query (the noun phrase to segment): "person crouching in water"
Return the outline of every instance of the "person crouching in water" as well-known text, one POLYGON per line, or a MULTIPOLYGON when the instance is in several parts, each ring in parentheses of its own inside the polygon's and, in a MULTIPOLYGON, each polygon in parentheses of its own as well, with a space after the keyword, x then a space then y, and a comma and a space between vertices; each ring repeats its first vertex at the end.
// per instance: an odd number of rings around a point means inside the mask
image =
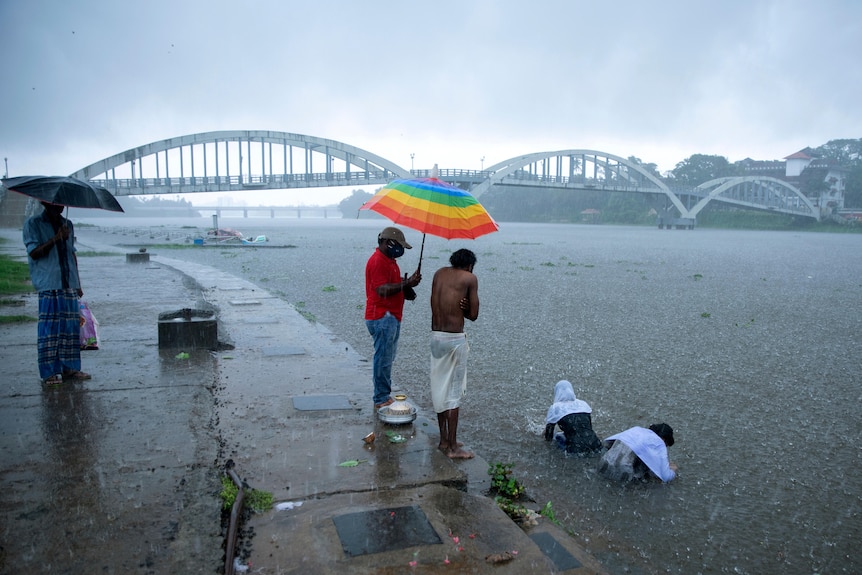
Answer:
POLYGON ((460 400, 466 392, 467 377, 466 373, 469 348, 466 335, 463 331, 465 318, 475 322, 479 313, 478 281, 473 272, 476 261, 475 253, 466 249, 459 249, 450 256, 450 266, 439 269, 433 277, 430 300, 432 315, 430 387, 433 406, 436 413, 440 432, 439 449, 452 459, 468 459, 474 457, 473 453, 463 449, 457 438, 460 400))
POLYGON ((648 480, 653 477, 667 483, 676 477, 677 466, 669 461, 668 448, 674 444, 673 429, 667 423, 652 424, 648 429, 640 427, 634 427, 607 438, 605 442, 610 448, 603 456, 598 468, 600 474, 612 480, 626 482, 636 480, 648 480))
POLYGON ((554 390, 554 403, 548 408, 544 437, 547 442, 555 438, 555 430, 558 425, 563 434, 557 434, 557 440, 566 448, 566 452, 581 457, 585 457, 597 454, 602 448, 602 443, 591 427, 591 408, 587 402, 577 399, 571 383, 565 379, 556 383, 554 390))

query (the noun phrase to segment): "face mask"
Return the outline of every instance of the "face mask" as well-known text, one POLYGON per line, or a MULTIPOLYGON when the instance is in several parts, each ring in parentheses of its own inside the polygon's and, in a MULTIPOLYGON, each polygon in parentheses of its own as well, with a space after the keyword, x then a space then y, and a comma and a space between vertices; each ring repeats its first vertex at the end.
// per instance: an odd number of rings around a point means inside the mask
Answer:
POLYGON ((387 241, 386 252, 389 257, 396 259, 403 255, 405 250, 403 246, 393 241, 387 241))

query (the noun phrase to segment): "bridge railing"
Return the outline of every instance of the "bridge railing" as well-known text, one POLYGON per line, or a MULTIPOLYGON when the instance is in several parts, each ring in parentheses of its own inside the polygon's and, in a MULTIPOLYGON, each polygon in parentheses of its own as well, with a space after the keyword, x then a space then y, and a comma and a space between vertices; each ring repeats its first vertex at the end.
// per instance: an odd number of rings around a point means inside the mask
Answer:
POLYGON ((650 182, 644 181, 640 182, 619 178, 594 178, 582 176, 561 176, 536 174, 526 171, 520 170, 508 175, 504 178, 502 183, 526 182, 539 185, 573 187, 611 191, 623 191, 636 192, 653 191, 657 193, 661 193, 660 189, 650 182))
POLYGON ((102 186, 110 190, 143 190, 155 188, 198 187, 223 186, 240 188, 271 187, 282 185, 299 187, 301 185, 311 183, 325 183, 331 185, 361 185, 369 181, 375 183, 389 179, 394 175, 384 170, 363 172, 341 172, 294 174, 212 176, 197 176, 162 178, 135 178, 90 180, 95 184, 102 186))

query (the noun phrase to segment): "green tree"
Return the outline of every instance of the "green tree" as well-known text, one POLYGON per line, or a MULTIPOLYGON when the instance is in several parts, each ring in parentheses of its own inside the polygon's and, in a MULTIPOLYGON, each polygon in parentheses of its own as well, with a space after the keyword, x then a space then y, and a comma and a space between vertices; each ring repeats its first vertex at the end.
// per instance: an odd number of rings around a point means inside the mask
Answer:
POLYGON ((373 194, 357 189, 353 190, 351 195, 339 202, 338 207, 342 214, 342 218, 353 219, 359 217, 360 213, 359 211, 362 205, 373 197, 373 194))
POLYGON ((823 157, 834 161, 848 170, 845 176, 845 207, 852 208, 862 208, 862 138, 857 139, 841 139, 831 140, 825 144, 813 150, 823 157))
POLYGON ((845 179, 845 207, 850 208, 862 208, 862 165, 851 167, 845 179))
POLYGON ((671 172, 671 177, 675 183, 693 187, 710 180, 718 178, 739 175, 739 170, 724 157, 714 155, 694 154, 687 159, 679 162, 671 172))
POLYGON ((602 216, 603 221, 624 224, 641 224, 650 222, 656 218, 649 215, 650 206, 648 197, 643 194, 612 192, 610 196, 602 216))
POLYGON ((814 149, 815 152, 825 158, 833 160, 843 166, 857 166, 862 164, 862 138, 858 139, 841 139, 831 140, 825 144, 814 149))
POLYGON ((641 159, 634 156, 629 156, 628 160, 633 163, 644 169, 649 173, 658 178, 662 178, 658 170, 657 164, 653 163, 644 163, 641 159))

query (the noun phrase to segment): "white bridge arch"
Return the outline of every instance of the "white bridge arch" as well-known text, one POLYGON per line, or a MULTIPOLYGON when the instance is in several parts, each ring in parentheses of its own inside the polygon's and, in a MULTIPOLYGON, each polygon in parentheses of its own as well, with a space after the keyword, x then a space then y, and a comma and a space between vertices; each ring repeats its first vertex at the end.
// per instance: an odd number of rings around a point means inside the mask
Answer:
MULTIPOLYGON (((238 130, 206 132, 161 140, 127 150, 84 167, 70 175, 103 185, 116 196, 349 186, 384 185, 393 179, 428 176, 431 170, 408 170, 372 152, 338 141, 293 133, 273 131, 238 130)), ((496 185, 527 188, 548 188, 664 195, 668 203, 662 218, 667 224, 693 227, 696 216, 713 200, 748 208, 774 211, 819 219, 819 212, 809 199, 792 185, 771 177, 750 177, 718 178, 692 189, 669 185, 637 163, 607 152, 587 149, 568 149, 517 156, 481 170, 440 169, 439 178, 468 190, 478 198, 496 185)))
POLYGON ((116 195, 162 194, 251 190, 258 189, 282 189, 384 184, 396 177, 410 177, 410 172, 388 160, 365 150, 338 141, 285 132, 248 130, 207 132, 166 139, 130 149, 85 167, 70 175, 99 183, 116 195))

